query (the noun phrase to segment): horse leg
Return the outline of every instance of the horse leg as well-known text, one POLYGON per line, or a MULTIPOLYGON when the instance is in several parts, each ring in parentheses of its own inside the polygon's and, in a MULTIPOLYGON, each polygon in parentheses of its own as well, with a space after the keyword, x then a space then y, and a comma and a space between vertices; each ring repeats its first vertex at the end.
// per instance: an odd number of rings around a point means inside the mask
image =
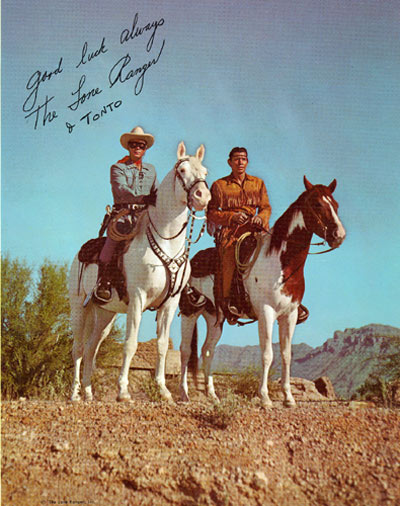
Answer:
POLYGON ((102 309, 98 307, 92 307, 92 313, 93 323, 90 335, 85 344, 83 356, 83 369, 82 384, 84 391, 85 400, 89 401, 93 400, 93 396, 91 384, 91 378, 95 363, 96 356, 100 345, 102 342, 108 335, 111 329, 116 316, 116 314, 102 309))
MULTIPOLYGON (((189 401, 187 380, 188 372, 188 365, 192 350, 192 342, 195 337, 194 332, 196 331, 196 327, 199 314, 197 313, 189 316, 181 315, 181 343, 180 347, 181 361, 181 370, 180 393, 180 398, 184 403, 189 401)), ((197 352, 196 354, 195 360, 197 360, 197 352)))
POLYGON ((284 405, 288 407, 294 406, 296 404, 291 392, 290 377, 291 353, 291 343, 297 319, 297 311, 293 311, 289 316, 285 316, 278 319, 279 327, 280 350, 281 354, 282 368, 281 384, 284 397, 284 405))
POLYGON ((213 376, 211 371, 212 361, 214 356, 215 348, 222 334, 222 324, 216 325, 217 320, 217 316, 206 312, 204 315, 207 325, 207 334, 206 339, 202 348, 202 357, 205 382, 205 389, 207 397, 208 397, 216 401, 219 401, 214 389, 213 376))
POLYGON ((131 297, 127 312, 126 337, 124 345, 123 362, 118 382, 119 384, 119 392, 117 400, 120 401, 128 401, 132 398, 128 391, 129 379, 129 370, 132 359, 136 352, 138 343, 138 336, 139 328, 142 316, 142 306, 139 302, 139 299, 137 295, 131 297))
POLYGON ((259 335, 262 363, 262 378, 259 392, 260 394, 262 405, 265 407, 272 407, 272 402, 270 399, 268 389, 268 379, 270 367, 272 363, 273 357, 272 339, 274 316, 272 308, 265 306, 259 313, 258 325, 259 331, 259 335))
POLYGON ((168 349, 170 327, 177 308, 179 299, 177 295, 168 300, 157 313, 157 363, 155 376, 155 380, 158 385, 161 396, 164 400, 173 401, 172 396, 166 386, 165 379, 165 368, 166 356, 168 349))
POLYGON ((85 338, 88 334, 88 328, 91 331, 92 316, 89 308, 83 308, 83 302, 81 297, 73 296, 71 299, 71 324, 74 337, 72 352, 72 356, 74 367, 74 372, 71 397, 71 401, 80 401, 80 368, 82 360, 85 338))

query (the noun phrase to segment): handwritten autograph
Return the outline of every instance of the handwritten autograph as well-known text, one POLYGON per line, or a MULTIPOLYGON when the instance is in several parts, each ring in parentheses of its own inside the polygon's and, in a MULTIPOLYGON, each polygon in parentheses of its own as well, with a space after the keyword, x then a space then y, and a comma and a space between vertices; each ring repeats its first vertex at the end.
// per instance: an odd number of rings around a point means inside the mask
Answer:
POLYGON ((121 32, 120 39, 120 43, 122 44, 142 35, 146 31, 152 31, 146 47, 148 53, 152 48, 156 32, 159 26, 163 26, 165 20, 161 17, 158 21, 154 21, 149 23, 142 27, 137 27, 139 16, 137 12, 134 17, 132 25, 131 30, 125 29, 121 32))
POLYGON ((77 90, 71 93, 72 95, 76 95, 77 97, 75 101, 72 104, 68 105, 68 108, 73 111, 76 111, 80 105, 81 105, 87 100, 103 92, 97 87, 92 89, 86 93, 82 93, 82 88, 86 80, 86 75, 82 75, 79 82, 77 90))
POLYGON ((139 76, 134 87, 134 91, 135 95, 139 95, 143 89, 145 75, 150 67, 157 64, 161 56, 165 43, 164 39, 158 56, 150 61, 134 69, 130 69, 126 73, 125 69, 132 60, 132 59, 129 53, 119 59, 111 69, 108 77, 109 79, 110 87, 113 87, 117 83, 123 83, 136 76, 139 76))
POLYGON ((82 54, 80 62, 76 65, 76 69, 77 68, 81 65, 85 65, 88 61, 89 62, 96 57, 102 54, 104 54, 108 51, 106 47, 105 46, 105 37, 103 37, 100 47, 100 48, 95 51, 88 54, 87 55, 88 48, 88 44, 89 43, 85 42, 82 49, 82 54))
MULTIPOLYGON (((102 37, 101 41, 95 50, 89 47, 89 43, 84 41, 78 63, 75 65, 75 69, 83 68, 87 69, 79 78, 78 84, 70 94, 72 98, 66 106, 70 113, 75 113, 90 102, 94 102, 94 107, 97 112, 91 110, 80 117, 79 121, 84 124, 89 125, 121 106, 123 102, 121 99, 113 100, 106 105, 99 106, 95 98, 104 91, 100 86, 87 87, 87 80, 89 69, 93 67, 95 60, 105 57, 109 50, 106 37, 102 37)), ((47 90, 44 101, 40 96, 45 88, 51 88, 51 82, 60 79, 60 75, 68 69, 64 65, 63 57, 59 57, 57 66, 52 70, 35 70, 26 82, 26 89, 28 93, 23 103, 22 108, 26 118, 33 118, 33 128, 44 127, 59 118, 55 96, 47 90)), ((158 55, 149 59, 144 63, 135 63, 139 58, 130 51, 116 61, 109 70, 108 77, 108 86, 112 89, 115 85, 125 83, 133 78, 136 78, 133 90, 136 97, 140 94, 144 87, 146 73, 160 61, 165 45, 165 39, 163 39, 158 55)), ((139 14, 135 13, 130 29, 125 27, 120 33, 119 40, 120 45, 126 44, 148 34, 145 52, 149 53, 153 48, 157 31, 164 25, 165 21, 163 17, 147 23, 139 23, 139 14)), ((66 121, 67 132, 72 133, 76 125, 66 121)))

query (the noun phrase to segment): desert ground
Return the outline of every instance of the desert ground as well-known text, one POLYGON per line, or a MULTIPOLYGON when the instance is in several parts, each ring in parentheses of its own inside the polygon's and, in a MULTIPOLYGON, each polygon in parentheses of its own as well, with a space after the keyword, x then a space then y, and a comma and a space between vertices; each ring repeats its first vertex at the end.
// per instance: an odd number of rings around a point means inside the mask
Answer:
POLYGON ((400 505, 400 410, 377 407, 370 403, 329 401, 299 402, 295 408, 284 408, 280 401, 275 401, 273 409, 263 409, 257 400, 230 406, 223 400, 219 408, 200 394, 190 403, 150 402, 142 393, 126 404, 102 399, 90 402, 27 400, 2 402, 2 505, 7 506, 56 504, 129 505, 196 505, 356 506, 400 505))

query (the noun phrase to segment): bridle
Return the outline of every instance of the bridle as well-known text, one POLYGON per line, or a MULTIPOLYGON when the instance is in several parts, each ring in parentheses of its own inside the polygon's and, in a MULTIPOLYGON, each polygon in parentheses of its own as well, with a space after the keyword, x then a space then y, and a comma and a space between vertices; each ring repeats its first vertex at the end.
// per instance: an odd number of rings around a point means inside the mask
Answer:
POLYGON ((208 189, 208 185, 205 178, 196 178, 191 182, 189 186, 187 186, 185 181, 181 174, 178 170, 181 165, 186 161, 188 161, 191 159, 189 157, 180 158, 176 163, 174 167, 175 174, 175 178, 179 181, 187 195, 187 206, 191 212, 192 208, 191 201, 192 200, 191 193, 192 189, 198 184, 203 182, 208 189))
MULTIPOLYGON (((317 221, 317 222, 321 227, 323 231, 323 242, 316 243, 312 243, 309 245, 318 246, 323 246, 327 244, 326 236, 327 236, 328 227, 317 213, 309 201, 311 200, 312 193, 307 196, 305 203, 309 211, 310 211, 317 221)), ((308 252, 308 255, 314 255, 323 254, 337 249, 337 246, 323 251, 317 252, 308 252)), ((317 193, 320 197, 320 193, 318 188, 314 188, 310 191, 317 193)), ((309 230, 306 223, 305 224, 307 231, 313 234, 314 232, 309 230)))

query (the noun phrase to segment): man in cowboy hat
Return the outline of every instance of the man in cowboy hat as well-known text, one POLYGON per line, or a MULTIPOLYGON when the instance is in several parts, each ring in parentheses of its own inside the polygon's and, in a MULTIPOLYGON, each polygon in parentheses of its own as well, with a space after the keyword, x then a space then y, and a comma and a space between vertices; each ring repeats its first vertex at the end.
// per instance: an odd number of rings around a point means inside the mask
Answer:
MULTIPOLYGON (((113 212, 119 212, 124 209, 130 210, 132 217, 137 210, 142 211, 149 205, 155 205, 158 184, 155 167, 142 161, 146 152, 154 143, 154 136, 144 132, 140 126, 136 126, 131 132, 125 133, 120 138, 121 145, 128 150, 129 154, 111 166, 111 184, 114 203, 113 212)), ((112 292, 111 287, 112 274, 110 264, 118 242, 108 234, 99 258, 99 268, 98 281, 95 292, 95 297, 101 302, 106 302, 110 300, 112 292)))

